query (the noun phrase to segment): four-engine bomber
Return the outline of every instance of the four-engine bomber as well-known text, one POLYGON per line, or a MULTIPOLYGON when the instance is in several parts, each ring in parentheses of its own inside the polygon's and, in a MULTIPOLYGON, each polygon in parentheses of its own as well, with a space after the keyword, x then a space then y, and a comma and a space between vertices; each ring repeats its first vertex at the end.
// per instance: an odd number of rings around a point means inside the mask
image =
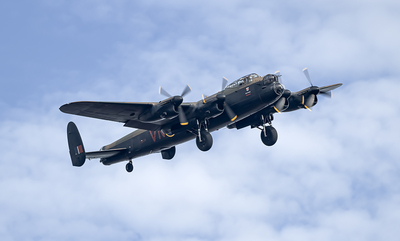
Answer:
POLYGON ((69 103, 60 107, 61 111, 65 113, 124 123, 124 126, 139 129, 112 143, 103 147, 98 151, 86 152, 78 129, 74 123, 70 122, 67 128, 69 149, 73 166, 82 166, 86 159, 99 158, 104 165, 109 165, 127 160, 126 169, 130 173, 133 169, 132 159, 153 153, 161 153, 163 159, 172 159, 176 152, 175 146, 184 142, 195 139, 198 148, 203 151, 207 151, 212 147, 213 141, 211 132, 224 127, 240 129, 248 126, 261 129, 261 141, 268 146, 274 145, 278 137, 276 129, 272 127, 273 114, 301 109, 309 109, 318 103, 317 95, 331 95, 331 91, 343 85, 337 84, 321 87, 313 86, 306 67, 303 71, 310 82, 311 87, 295 92, 285 89, 280 80, 280 72, 263 76, 252 74, 247 75, 227 85, 228 81, 223 77, 222 90, 215 94, 195 102, 184 103, 182 98, 192 90, 187 85, 180 96, 172 96, 166 91, 160 87, 160 93, 168 98, 159 102, 95 102, 85 101, 69 103))

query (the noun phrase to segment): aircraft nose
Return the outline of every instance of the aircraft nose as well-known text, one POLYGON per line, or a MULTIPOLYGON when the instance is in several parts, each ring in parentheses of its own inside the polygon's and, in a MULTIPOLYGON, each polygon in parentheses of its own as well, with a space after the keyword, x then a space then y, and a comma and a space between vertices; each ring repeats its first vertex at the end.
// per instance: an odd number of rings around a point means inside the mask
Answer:
POLYGON ((285 89, 285 88, 282 84, 278 83, 275 83, 273 88, 276 94, 280 96, 281 95, 282 95, 285 89))

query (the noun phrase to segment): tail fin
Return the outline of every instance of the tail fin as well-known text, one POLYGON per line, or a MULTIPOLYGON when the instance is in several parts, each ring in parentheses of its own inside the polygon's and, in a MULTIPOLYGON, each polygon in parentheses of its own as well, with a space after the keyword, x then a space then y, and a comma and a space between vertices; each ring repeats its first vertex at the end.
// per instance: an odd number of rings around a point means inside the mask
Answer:
POLYGON ((86 153, 84 147, 80 134, 75 123, 71 122, 69 122, 67 128, 67 134, 69 149, 72 165, 78 167, 82 166, 85 162, 86 157, 86 153))

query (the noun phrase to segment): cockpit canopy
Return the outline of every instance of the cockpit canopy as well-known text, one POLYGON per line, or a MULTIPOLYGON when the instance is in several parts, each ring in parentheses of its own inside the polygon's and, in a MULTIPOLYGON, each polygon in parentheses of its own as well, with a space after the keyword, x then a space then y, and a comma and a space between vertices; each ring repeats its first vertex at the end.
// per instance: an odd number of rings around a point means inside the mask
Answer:
POLYGON ((235 88, 251 82, 256 78, 259 78, 260 76, 254 73, 244 76, 228 85, 226 88, 235 88))

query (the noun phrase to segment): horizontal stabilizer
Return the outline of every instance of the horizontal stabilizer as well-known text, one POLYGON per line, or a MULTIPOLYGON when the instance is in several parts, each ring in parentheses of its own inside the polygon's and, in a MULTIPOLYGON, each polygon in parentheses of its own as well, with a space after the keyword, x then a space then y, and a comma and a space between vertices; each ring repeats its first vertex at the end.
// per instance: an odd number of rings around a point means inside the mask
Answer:
POLYGON ((79 167, 83 165, 85 163, 86 155, 83 143, 79 132, 76 125, 72 122, 69 122, 67 128, 67 134, 69 149, 71 159, 73 166, 75 166, 79 167))
POLYGON ((86 158, 90 159, 101 158, 108 158, 114 156, 123 152, 127 150, 127 148, 119 148, 117 149, 113 149, 100 151, 88 152, 86 154, 86 158))

